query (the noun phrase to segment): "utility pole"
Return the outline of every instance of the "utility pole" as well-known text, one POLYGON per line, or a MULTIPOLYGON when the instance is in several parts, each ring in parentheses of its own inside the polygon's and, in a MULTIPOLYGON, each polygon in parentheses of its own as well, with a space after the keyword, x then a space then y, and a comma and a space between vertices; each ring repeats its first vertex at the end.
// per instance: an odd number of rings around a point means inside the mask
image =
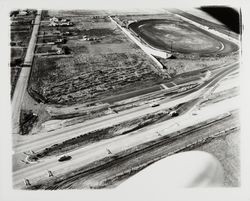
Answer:
POLYGON ((158 131, 155 132, 159 135, 157 136, 162 136, 160 132, 158 131))

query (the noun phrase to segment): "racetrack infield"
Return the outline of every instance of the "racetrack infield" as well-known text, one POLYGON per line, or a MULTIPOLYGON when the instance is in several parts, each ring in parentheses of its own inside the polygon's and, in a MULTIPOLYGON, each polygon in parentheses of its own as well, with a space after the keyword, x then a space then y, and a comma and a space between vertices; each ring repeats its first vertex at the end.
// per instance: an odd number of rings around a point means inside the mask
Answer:
POLYGON ((173 52, 176 52, 186 54, 198 53, 201 56, 205 56, 217 54, 227 54, 238 50, 238 46, 233 43, 214 35, 186 22, 175 21, 163 19, 152 19, 148 20, 143 20, 132 23, 128 27, 145 41, 148 45, 161 50, 165 51, 169 51, 172 49, 173 52))

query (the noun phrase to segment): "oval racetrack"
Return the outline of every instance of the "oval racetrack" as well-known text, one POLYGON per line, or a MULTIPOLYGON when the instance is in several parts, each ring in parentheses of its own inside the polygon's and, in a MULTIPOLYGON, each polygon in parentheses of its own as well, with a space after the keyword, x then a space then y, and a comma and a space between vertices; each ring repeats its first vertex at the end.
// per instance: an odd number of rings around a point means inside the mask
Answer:
POLYGON ((146 43, 152 47, 165 51, 170 51, 171 49, 175 52, 184 53, 184 54, 197 53, 201 55, 214 54, 226 54, 238 50, 237 45, 212 34, 201 29, 195 26, 188 23, 174 21, 162 19, 153 19, 149 20, 143 20, 129 24, 129 28, 143 39, 146 43))

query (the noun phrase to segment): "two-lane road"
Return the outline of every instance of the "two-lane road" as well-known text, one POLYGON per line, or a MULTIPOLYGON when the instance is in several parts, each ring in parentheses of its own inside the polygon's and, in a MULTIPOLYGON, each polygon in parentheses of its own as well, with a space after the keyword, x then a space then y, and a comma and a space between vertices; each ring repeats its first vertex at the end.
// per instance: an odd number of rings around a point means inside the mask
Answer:
POLYGON ((148 130, 144 129, 125 135, 101 141, 79 149, 67 153, 72 156, 72 159, 63 163, 58 162, 57 157, 53 157, 40 162, 31 166, 15 171, 13 175, 14 188, 24 187, 23 179, 28 178, 32 184, 41 179, 45 179, 48 178, 47 170, 51 170, 57 175, 65 173, 86 165, 109 156, 109 155, 106 149, 112 150, 112 155, 128 149, 147 142, 151 141, 179 130, 207 120, 223 114, 227 112, 237 108, 238 98, 233 98, 225 101, 220 102, 206 108, 200 110, 196 116, 194 116, 190 113, 186 113, 180 116, 158 124, 151 126, 148 130), (215 109, 215 112, 208 112, 215 109), (160 131, 161 136, 157 135, 160 131))
POLYGON ((24 66, 21 71, 19 76, 13 96, 12 101, 12 121, 13 133, 16 134, 19 132, 19 124, 20 112, 24 95, 26 91, 30 74, 32 62, 33 62, 34 53, 36 45, 37 37, 40 23, 41 19, 41 10, 38 10, 37 13, 35 20, 31 37, 29 43, 24 61, 24 66))

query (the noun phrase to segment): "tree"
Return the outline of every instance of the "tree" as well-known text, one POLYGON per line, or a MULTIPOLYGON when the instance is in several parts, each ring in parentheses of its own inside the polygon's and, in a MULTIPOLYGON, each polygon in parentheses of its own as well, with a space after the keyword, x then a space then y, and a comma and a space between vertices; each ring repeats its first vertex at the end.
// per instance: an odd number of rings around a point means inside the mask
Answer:
POLYGON ((71 49, 67 46, 63 46, 62 48, 64 52, 64 54, 68 55, 69 54, 71 53, 71 49))

